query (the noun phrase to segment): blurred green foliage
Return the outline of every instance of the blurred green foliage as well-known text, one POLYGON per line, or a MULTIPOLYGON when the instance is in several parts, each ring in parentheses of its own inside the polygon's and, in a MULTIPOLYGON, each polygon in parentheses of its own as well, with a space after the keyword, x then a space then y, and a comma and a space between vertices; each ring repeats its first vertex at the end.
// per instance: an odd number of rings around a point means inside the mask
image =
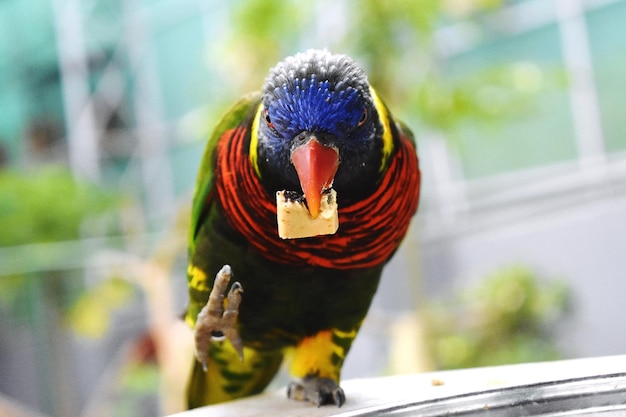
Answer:
POLYGON ((422 120, 430 126, 443 130, 451 131, 469 120, 482 121, 484 125, 490 126, 497 125, 508 119, 531 113, 536 96, 545 88, 546 76, 537 65, 527 62, 516 63, 489 68, 477 74, 471 74, 454 83, 447 82, 441 79, 429 78, 421 87, 417 95, 417 102, 421 112, 422 120))
POLYGON ((539 277, 528 268, 519 265, 498 270, 473 287, 467 289, 451 300, 428 306, 423 313, 428 335, 427 343, 437 369, 450 369, 552 360, 560 358, 559 349, 555 343, 557 326, 567 312, 569 295, 566 284, 560 281, 548 281, 539 277))
POLYGON ((4 171, 0 172, 0 241, 0 246, 13 246, 34 243, 43 243, 77 239, 86 235, 99 235, 111 228, 96 227, 96 223, 92 224, 92 230, 85 230, 85 221, 91 217, 104 214, 119 202, 119 195, 105 191, 96 185, 76 180, 68 169, 58 167, 44 169, 34 172, 4 171))
MULTIPOLYGON (((93 184, 79 181, 73 177, 70 171, 61 167, 49 167, 30 172, 23 172, 10 170, 0 171, 0 248, 24 245, 43 244, 73 240, 91 236, 100 236, 116 231, 114 218, 106 217, 122 202, 119 193, 109 192, 93 184)), ((45 271, 38 275, 31 273, 4 273, 0 264, 0 307, 19 317, 30 316, 29 308, 34 308, 32 299, 39 294, 37 286, 43 285, 45 296, 54 298, 50 301, 64 307, 70 305, 81 292, 82 280, 72 279, 72 271, 64 271, 46 270, 59 256, 70 257, 78 255, 61 251, 39 250, 35 255, 35 246, 20 252, 20 256, 28 256, 32 252, 32 259, 19 260, 24 264, 33 263, 32 269, 45 271)))

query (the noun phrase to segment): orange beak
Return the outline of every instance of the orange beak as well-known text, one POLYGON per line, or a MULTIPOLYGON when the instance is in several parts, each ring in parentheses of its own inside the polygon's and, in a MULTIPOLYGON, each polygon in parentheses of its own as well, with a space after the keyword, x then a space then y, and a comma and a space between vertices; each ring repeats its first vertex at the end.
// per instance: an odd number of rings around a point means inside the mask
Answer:
POLYGON ((291 153, 291 159, 297 173, 310 215, 315 219, 319 214, 322 195, 325 190, 331 187, 339 164, 339 154, 338 150, 332 147, 322 145, 315 136, 311 136, 307 142, 297 147, 291 153))

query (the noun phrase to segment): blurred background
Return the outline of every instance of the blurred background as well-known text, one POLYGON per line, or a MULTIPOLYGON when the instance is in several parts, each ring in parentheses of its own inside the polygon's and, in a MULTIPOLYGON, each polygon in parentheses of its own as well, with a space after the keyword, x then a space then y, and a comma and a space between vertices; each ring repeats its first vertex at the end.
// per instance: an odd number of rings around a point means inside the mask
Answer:
POLYGON ((185 245, 191 195, 205 140, 213 124, 241 94, 260 88, 268 69, 285 56, 312 47, 326 47, 355 57, 395 114, 414 130, 423 174, 421 207, 404 244, 387 269, 374 304, 345 366, 343 378, 624 353, 626 338, 620 330, 624 320, 626 229, 626 119, 624 111, 626 60, 626 0, 366 0, 275 1, 159 0, 5 0, 0 2, 0 374, 0 414, 60 416, 153 416, 179 411, 190 359, 191 332, 178 320, 186 305, 185 245))

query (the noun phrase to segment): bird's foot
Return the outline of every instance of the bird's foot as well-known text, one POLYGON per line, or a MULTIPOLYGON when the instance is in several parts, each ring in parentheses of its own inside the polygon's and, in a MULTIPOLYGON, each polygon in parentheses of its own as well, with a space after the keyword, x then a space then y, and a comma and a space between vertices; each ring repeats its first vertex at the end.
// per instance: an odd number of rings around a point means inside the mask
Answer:
POLYGON ((298 400, 311 402, 319 407, 326 404, 334 404, 341 408, 345 401, 345 395, 343 389, 339 386, 337 382, 329 378, 307 377, 298 382, 293 381, 288 386, 287 394, 288 398, 298 400))
POLYGON ((228 339, 238 353, 241 360, 243 360, 243 342, 236 329, 236 324, 243 292, 243 288, 239 282, 234 282, 228 292, 226 307, 224 302, 225 294, 232 277, 232 271, 230 265, 224 265, 217 274, 213 286, 206 304, 198 315, 194 330, 195 344, 195 356, 206 371, 209 347, 212 340, 219 340, 228 339))

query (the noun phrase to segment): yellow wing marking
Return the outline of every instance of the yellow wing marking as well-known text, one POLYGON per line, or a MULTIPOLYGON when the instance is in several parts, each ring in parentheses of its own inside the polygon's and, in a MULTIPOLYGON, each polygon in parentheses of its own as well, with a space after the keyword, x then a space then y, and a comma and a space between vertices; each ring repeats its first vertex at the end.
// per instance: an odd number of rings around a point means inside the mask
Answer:
POLYGON ((207 277, 204 271, 193 265, 189 264, 187 272, 188 276, 190 277, 188 285, 194 289, 201 291, 208 291, 211 289, 208 285, 207 281, 207 277))
POLYGON ((374 105, 379 115, 380 121, 383 127, 383 132, 382 136, 383 144, 383 155, 379 169, 381 172, 385 169, 387 162, 393 151, 393 138, 390 123, 390 119, 389 114, 385 105, 379 97, 375 90, 370 86, 370 91, 374 105))
POLYGON ((258 155, 257 151, 258 145, 258 129, 261 116, 263 110, 263 106, 262 102, 259 106, 252 123, 250 135, 250 140, 249 157, 256 174, 260 179, 260 174, 257 161, 258 161, 258 155))

